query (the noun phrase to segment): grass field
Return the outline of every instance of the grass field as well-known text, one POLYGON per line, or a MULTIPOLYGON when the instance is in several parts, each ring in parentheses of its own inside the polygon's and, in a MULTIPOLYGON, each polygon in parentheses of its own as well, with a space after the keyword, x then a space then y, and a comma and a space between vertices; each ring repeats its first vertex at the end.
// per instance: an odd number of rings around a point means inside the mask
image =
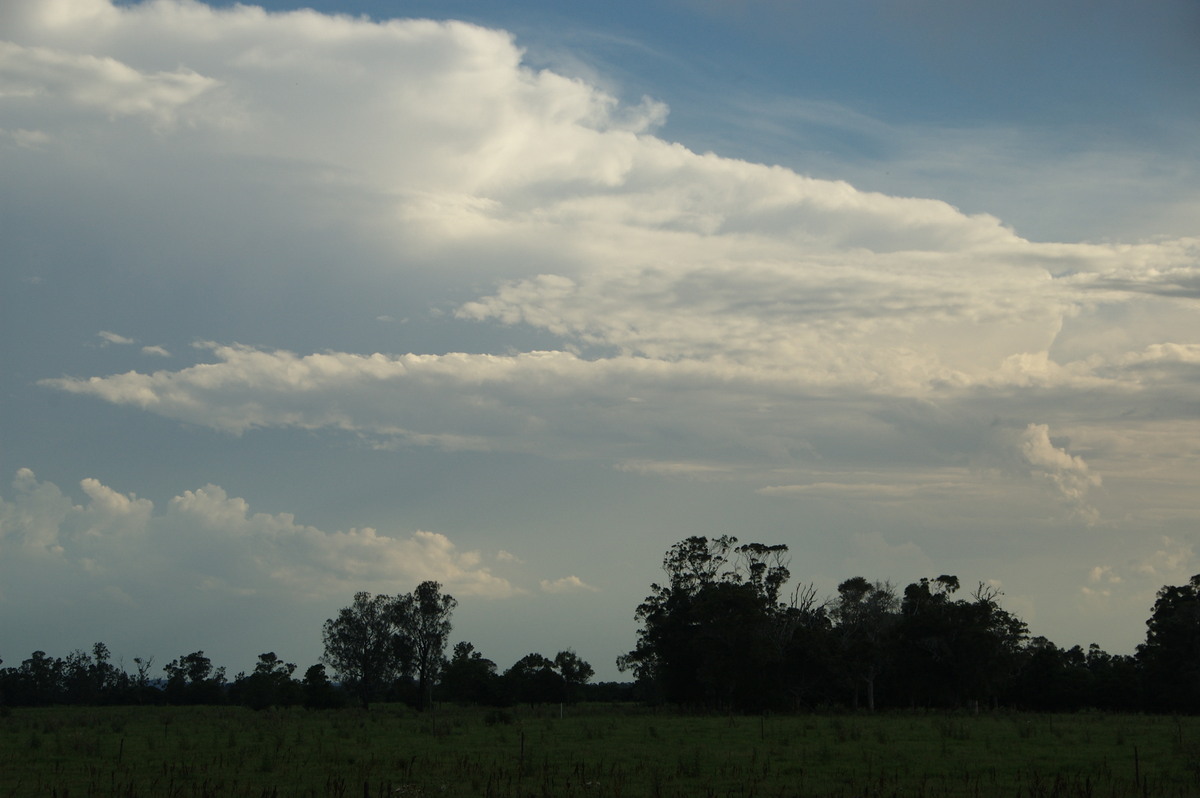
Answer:
POLYGON ((618 798, 661 796, 1200 796, 1200 719, 1122 715, 943 714, 692 716, 641 708, 585 705, 577 707, 503 710, 444 708, 421 715, 399 705, 321 713, 292 709, 257 713, 238 707, 135 707, 18 709, 0 716, 0 796, 96 797, 299 796, 600 796, 618 798))

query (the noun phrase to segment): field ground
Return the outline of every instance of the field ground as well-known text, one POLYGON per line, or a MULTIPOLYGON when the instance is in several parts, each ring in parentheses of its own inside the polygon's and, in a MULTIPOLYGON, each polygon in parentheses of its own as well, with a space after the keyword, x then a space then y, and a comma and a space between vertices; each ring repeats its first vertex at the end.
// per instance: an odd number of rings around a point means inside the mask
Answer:
POLYGON ((1006 796, 1200 796, 1200 718, 1095 714, 1070 715, 905 713, 828 715, 696 716, 634 707, 598 705, 528 708, 497 710, 445 707, 424 715, 400 706, 383 705, 371 709, 318 712, 295 709, 255 712, 239 707, 133 707, 16 709, 0 715, 0 798, 59 798, 342 797, 524 796, 634 798, 645 796, 1006 796))

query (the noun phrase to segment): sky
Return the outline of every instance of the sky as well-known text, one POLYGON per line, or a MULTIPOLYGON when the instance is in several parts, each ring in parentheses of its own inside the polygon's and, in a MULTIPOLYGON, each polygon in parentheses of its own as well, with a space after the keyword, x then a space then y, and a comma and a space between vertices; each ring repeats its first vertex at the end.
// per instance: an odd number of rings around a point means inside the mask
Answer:
POLYGON ((305 669, 321 657, 321 624, 360 591, 397 594, 433 578, 459 600, 451 641, 468 640, 503 669, 527 653, 575 649, 605 679, 621 679, 613 661, 635 645, 635 614, 672 543, 695 534, 790 546, 792 586, 812 584, 823 597, 853 575, 903 585, 945 573, 1002 591, 1001 603, 1054 643, 1133 653, 1158 589, 1200 573, 1200 93, 1200 8, 1192 1, 1032 3, 727 0, 594 3, 330 0, 241 5, 174 0, 0 0, 0 660, 14 666, 36 649, 58 656, 103 640, 124 663, 153 656, 158 665, 200 649, 234 675, 269 650, 305 669))

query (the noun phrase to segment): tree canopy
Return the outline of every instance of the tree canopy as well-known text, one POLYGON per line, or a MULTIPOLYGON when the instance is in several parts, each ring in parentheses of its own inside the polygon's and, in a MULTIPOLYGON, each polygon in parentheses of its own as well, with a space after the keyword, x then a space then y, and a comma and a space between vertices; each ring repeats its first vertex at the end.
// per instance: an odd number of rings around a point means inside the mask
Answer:
POLYGON ((401 617, 395 598, 383 594, 372 596, 367 592, 358 592, 349 607, 341 609, 336 617, 326 621, 323 629, 324 659, 344 684, 355 692, 365 707, 389 684, 410 670, 413 657, 411 642, 403 632, 401 617))
POLYGON ((424 707, 431 699, 433 686, 442 667, 447 639, 452 627, 450 617, 458 602, 451 596, 441 592, 441 585, 435 581, 424 581, 411 593, 393 597, 381 594, 373 597, 364 591, 356 594, 352 605, 339 611, 338 616, 326 621, 323 630, 325 660, 343 682, 354 689, 365 707, 386 688, 403 677, 417 676, 417 700, 424 707))

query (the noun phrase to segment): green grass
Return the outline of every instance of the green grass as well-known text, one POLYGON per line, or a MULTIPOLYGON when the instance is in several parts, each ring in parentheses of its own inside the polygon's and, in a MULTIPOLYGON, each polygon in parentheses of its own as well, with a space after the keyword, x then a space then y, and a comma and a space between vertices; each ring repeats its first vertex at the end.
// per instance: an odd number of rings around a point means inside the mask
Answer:
POLYGON ((647 796, 1181 796, 1200 795, 1200 719, 1104 714, 1053 715, 916 713, 865 715, 692 716, 632 707, 587 706, 537 709, 493 710, 440 707, 436 714, 420 714, 398 706, 378 706, 369 711, 310 712, 297 709, 256 713, 237 707, 142 707, 18 709, 0 716, 0 796, 156 798, 160 796, 353 796, 596 796, 624 798, 647 796))

